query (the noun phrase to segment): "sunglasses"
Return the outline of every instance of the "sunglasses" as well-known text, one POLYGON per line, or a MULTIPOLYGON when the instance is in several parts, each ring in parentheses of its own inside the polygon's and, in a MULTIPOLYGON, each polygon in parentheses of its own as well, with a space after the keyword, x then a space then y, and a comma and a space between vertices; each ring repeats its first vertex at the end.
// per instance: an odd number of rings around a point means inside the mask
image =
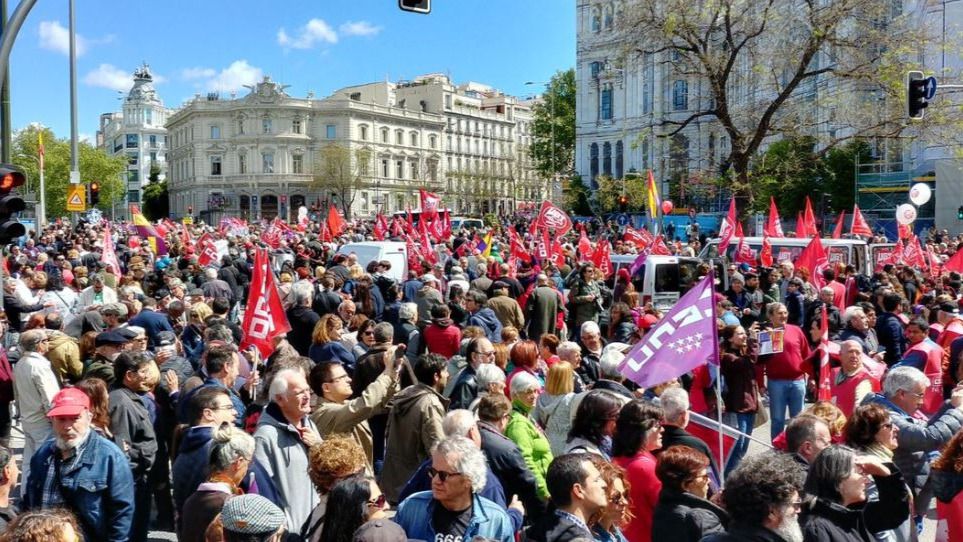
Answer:
POLYGON ((431 467, 427 470, 429 477, 433 479, 436 475, 442 483, 446 482, 449 477, 458 476, 463 474, 459 472, 455 472, 441 471, 431 467))
POLYGON ((379 509, 384 509, 387 503, 387 498, 385 494, 380 494, 376 499, 367 501, 367 505, 374 508, 379 509))
POLYGON ((610 496, 610 500, 611 504, 618 505, 628 504, 628 495, 625 493, 615 493, 610 496))

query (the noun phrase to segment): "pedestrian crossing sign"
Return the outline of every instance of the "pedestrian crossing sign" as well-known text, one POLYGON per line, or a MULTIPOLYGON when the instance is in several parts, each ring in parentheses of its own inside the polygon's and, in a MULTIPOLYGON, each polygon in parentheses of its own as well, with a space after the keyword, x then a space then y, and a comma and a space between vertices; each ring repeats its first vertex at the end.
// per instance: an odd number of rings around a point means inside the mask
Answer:
POLYGON ((72 212, 82 212, 86 210, 86 202, 85 185, 81 184, 70 185, 67 196, 67 201, 66 210, 72 212))

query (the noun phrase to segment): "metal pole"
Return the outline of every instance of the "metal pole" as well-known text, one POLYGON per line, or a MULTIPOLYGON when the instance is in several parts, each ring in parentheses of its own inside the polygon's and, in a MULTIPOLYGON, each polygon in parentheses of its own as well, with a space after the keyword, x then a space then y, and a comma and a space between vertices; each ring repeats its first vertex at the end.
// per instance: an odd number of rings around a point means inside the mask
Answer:
POLYGON ((8 21, 8 25, 4 27, 2 38, 0 41, 0 87, 6 82, 7 70, 11 50, 16 37, 27 15, 38 0, 21 0, 8 21))
MULTIPOLYGON (((10 163, 11 151, 11 124, 10 104, 9 81, 9 68, 7 65, 3 85, 0 89, 0 161, 6 163, 10 163)), ((0 35, 5 34, 7 27, 7 0, 0 0, 0 35)))
POLYGON ((79 172, 78 134, 77 107, 77 85, 76 62, 76 39, 75 16, 75 0, 69 0, 69 77, 71 136, 71 173, 79 172))

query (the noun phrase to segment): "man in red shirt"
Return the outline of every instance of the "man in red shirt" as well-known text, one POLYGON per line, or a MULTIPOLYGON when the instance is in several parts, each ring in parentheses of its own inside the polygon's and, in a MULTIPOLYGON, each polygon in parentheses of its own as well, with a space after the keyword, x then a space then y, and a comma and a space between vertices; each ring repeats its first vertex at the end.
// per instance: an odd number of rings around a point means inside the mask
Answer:
POLYGON ((783 431, 786 421, 786 409, 789 408, 789 417, 795 417, 803 410, 805 396, 807 377, 811 370, 811 364, 807 361, 811 353, 808 341, 802 329, 798 326, 788 323, 788 309, 781 303, 771 303, 767 310, 770 322, 769 331, 780 329, 784 331, 781 352, 760 356, 759 359, 764 365, 768 383, 767 387, 770 401, 771 438, 775 438, 783 431))

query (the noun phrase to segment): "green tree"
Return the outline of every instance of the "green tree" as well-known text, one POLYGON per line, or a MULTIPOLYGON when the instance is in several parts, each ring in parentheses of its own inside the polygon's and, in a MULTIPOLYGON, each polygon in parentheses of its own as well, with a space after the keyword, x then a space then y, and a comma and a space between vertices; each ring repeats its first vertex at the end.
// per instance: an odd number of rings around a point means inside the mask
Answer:
POLYGON ((589 216, 594 214, 591 208, 589 197, 591 193, 589 189, 583 182, 580 176, 573 176, 566 181, 567 186, 563 193, 564 202, 563 203, 565 210, 570 214, 578 216, 589 216))
POLYGON ((352 155, 350 149, 338 144, 329 144, 321 148, 317 165, 313 176, 312 187, 325 193, 334 195, 339 202, 345 219, 351 220, 351 208, 359 190, 367 186, 362 174, 365 169, 364 164, 370 165, 371 152, 360 148, 352 155))
POLYGON ((865 141, 856 140, 839 147, 830 149, 823 158, 826 176, 823 190, 831 196, 834 210, 851 212, 856 201, 855 187, 856 179, 856 166, 857 162, 864 164, 872 162, 870 147, 865 141))
POLYGON ((751 179, 755 188, 756 198, 752 210, 764 214, 769 210, 769 197, 774 197, 780 212, 789 216, 793 216, 804 208, 806 195, 810 197, 814 203, 818 203, 823 189, 823 181, 826 175, 825 166, 814 149, 815 140, 809 137, 783 139, 775 142, 767 148, 766 152, 754 162, 751 179))
POLYGON ((162 181, 160 179, 161 168, 156 162, 152 162, 148 178, 149 182, 144 188, 142 194, 143 211, 146 218, 150 220, 158 220, 169 216, 169 199, 168 188, 166 180, 162 181))
POLYGON ((564 71, 559 71, 554 74, 539 102, 534 105, 532 129, 533 141, 529 149, 537 171, 543 178, 553 178, 556 173, 570 171, 573 167, 576 134, 575 129, 576 93, 575 72, 574 67, 564 71))
MULTIPOLYGON (((15 133, 12 143, 11 159, 26 170, 28 179, 26 191, 36 193, 39 189, 38 135, 42 130, 45 153, 45 179, 46 213, 48 218, 66 215, 66 197, 69 186, 70 158, 70 145, 68 139, 58 139, 50 129, 31 125, 15 133)), ((97 181, 100 185, 100 202, 98 207, 108 211, 114 203, 122 199, 125 190, 122 176, 126 170, 127 160, 122 156, 109 157, 102 149, 96 148, 85 142, 79 144, 79 166, 82 183, 97 181)))

